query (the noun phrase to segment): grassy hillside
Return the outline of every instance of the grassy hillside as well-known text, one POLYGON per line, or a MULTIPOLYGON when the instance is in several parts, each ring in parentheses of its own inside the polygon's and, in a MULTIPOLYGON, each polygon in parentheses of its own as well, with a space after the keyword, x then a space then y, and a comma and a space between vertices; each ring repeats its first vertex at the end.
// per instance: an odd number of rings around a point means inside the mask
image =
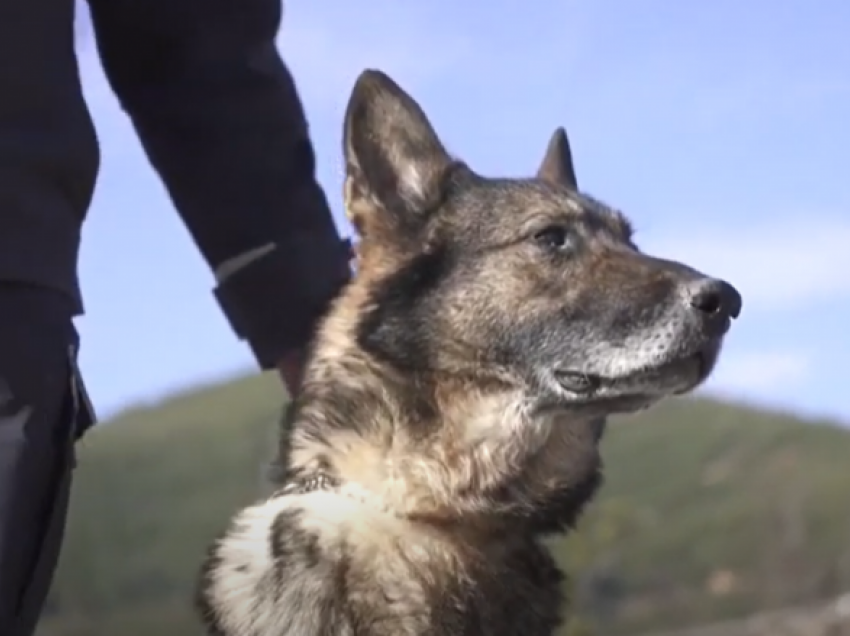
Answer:
MULTIPOLYGON (((679 400, 613 425, 603 444, 608 482, 578 535, 553 547, 577 575, 573 596, 584 623, 612 635, 719 619, 828 595, 850 586, 850 433, 825 423, 802 423, 788 417, 705 401, 679 400)), ((137 636, 190 636, 200 634, 191 613, 188 595, 201 552, 236 507, 251 500, 259 479, 259 465, 267 457, 281 394, 274 378, 253 378, 187 395, 157 406, 127 412, 114 424, 94 430, 81 448, 73 510, 65 552, 40 636, 137 636)))

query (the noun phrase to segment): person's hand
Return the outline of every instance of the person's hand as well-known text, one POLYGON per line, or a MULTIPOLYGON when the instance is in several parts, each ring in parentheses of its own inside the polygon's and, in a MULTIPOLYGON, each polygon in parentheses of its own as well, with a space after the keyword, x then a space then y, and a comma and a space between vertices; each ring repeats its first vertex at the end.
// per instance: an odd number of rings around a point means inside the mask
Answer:
POLYGON ((285 388, 290 398, 294 398, 300 388, 301 382, 303 377, 305 361, 305 356, 303 351, 299 350, 287 354, 278 361, 277 368, 285 388))
MULTIPOLYGON (((281 358, 277 364, 277 368, 285 388, 290 398, 294 398, 298 392, 303 378, 306 356, 302 350, 298 350, 290 353, 281 358)), ((356 244, 348 240, 349 250, 349 257, 352 262, 356 263, 358 253, 356 244)))

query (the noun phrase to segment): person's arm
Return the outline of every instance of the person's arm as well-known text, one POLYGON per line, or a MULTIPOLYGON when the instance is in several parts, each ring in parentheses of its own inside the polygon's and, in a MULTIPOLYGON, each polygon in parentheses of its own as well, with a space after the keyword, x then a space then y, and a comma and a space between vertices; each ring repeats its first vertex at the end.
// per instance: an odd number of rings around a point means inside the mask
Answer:
POLYGON ((105 72, 125 111, 129 114, 147 154, 199 248, 219 282, 214 293, 236 334, 249 342, 262 368, 278 367, 281 360, 290 360, 311 338, 316 321, 350 276, 348 248, 340 239, 322 189, 316 181, 313 150, 303 109, 291 76, 279 56, 274 41, 281 19, 281 0, 90 0, 92 19, 105 72))

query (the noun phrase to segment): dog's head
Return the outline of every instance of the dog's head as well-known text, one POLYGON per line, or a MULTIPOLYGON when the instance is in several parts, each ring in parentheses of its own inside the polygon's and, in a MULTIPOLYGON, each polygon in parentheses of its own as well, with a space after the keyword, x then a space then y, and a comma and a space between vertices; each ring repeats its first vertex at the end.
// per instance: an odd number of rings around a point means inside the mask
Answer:
POLYGON ((521 386, 537 407, 605 414, 641 409, 666 396, 687 392, 701 384, 711 374, 730 324, 741 310, 741 295, 728 283, 702 274, 687 265, 642 253, 634 244, 629 221, 619 212, 579 191, 564 129, 555 131, 535 179, 494 179, 481 176, 449 154, 419 105, 385 74, 366 70, 356 82, 346 115, 343 147, 347 166, 346 203, 350 217, 362 236, 360 273, 375 294, 358 329, 358 344, 387 363, 416 374, 446 373, 521 386))

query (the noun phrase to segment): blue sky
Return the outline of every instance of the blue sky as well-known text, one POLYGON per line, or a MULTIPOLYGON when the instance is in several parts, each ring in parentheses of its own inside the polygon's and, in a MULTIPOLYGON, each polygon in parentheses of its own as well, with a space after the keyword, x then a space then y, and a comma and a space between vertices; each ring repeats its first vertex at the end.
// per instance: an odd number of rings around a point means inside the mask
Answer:
MULTIPOLYGON (((729 338, 725 356, 707 390, 746 401, 850 420, 850 232, 850 4, 840 0, 765 0, 697 2, 600 0, 540 0, 535 3, 501 2, 293 1, 287 5, 279 45, 294 72, 308 111, 321 174, 344 234, 350 231, 340 212, 342 166, 339 154, 342 112, 355 76, 365 67, 383 68, 419 100, 452 151, 482 173, 505 176, 530 174, 536 167, 552 129, 563 124, 569 132, 580 183, 586 191, 624 210, 634 220, 642 248, 689 262, 735 283, 745 295, 744 312, 729 338)), ((101 74, 85 16, 81 16, 79 54, 84 86, 102 144, 102 172, 84 236, 81 267, 88 314, 77 322, 83 337, 82 364, 93 397, 103 415, 199 382, 208 382, 254 368, 249 352, 231 333, 210 294, 213 281, 153 172, 101 74)))

